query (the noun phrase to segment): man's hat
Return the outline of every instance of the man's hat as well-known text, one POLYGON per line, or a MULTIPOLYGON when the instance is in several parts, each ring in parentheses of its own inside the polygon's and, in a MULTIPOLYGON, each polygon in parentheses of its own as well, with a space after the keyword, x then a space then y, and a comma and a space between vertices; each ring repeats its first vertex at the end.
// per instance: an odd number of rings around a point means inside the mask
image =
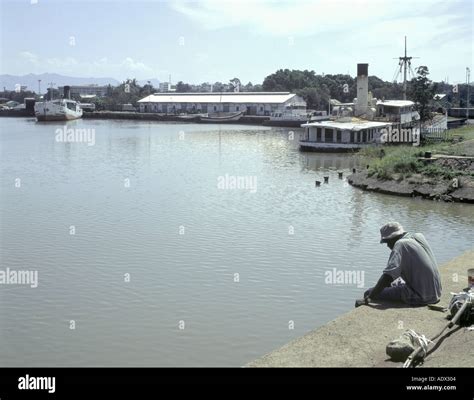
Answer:
POLYGON ((406 233, 401 224, 397 222, 389 222, 381 227, 380 231, 381 235, 381 239, 380 243, 384 243, 391 239, 392 239, 405 233, 406 233))

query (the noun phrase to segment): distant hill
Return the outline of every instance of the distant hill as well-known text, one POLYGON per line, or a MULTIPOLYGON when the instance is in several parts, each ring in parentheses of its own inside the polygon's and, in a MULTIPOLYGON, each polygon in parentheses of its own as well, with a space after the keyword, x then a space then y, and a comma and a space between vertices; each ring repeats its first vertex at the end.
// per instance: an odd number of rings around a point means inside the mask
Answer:
MULTIPOLYGON (((109 84, 113 86, 119 85, 121 82, 116 79, 107 77, 101 78, 95 78, 91 77, 87 78, 79 77, 73 77, 52 73, 46 73, 42 74, 31 74, 20 76, 4 74, 0 76, 0 90, 3 90, 4 86, 7 90, 14 90, 17 83, 23 86, 27 86, 27 90, 37 92, 38 88, 38 80, 41 79, 41 92, 45 92, 47 87, 49 87, 49 83, 53 82, 55 87, 67 85, 85 85, 90 84, 105 85, 109 84)), ((154 87, 158 87, 160 82, 156 79, 148 79, 154 87)), ((148 80, 140 80, 137 82, 141 85, 146 84, 148 80)))

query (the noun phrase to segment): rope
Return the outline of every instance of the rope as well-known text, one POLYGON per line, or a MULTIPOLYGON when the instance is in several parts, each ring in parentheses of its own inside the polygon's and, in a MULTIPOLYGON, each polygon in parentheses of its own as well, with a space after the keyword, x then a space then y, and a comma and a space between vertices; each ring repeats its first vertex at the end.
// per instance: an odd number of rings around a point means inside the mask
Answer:
POLYGON ((412 330, 408 330, 406 333, 419 345, 418 349, 414 350, 407 359, 404 364, 402 368, 406 368, 410 367, 415 357, 422 353, 421 356, 422 360, 426 356, 429 343, 434 343, 423 335, 418 334, 412 330))
POLYGON ((429 343, 434 343, 434 339, 435 340, 442 335, 445 330, 452 327, 454 323, 458 320, 460 316, 458 314, 463 311, 462 308, 467 309, 465 307, 469 304, 474 303, 474 293, 471 289, 467 292, 451 293, 453 296, 448 307, 449 311, 455 306, 460 303, 455 316, 453 318, 439 333, 430 340, 423 335, 419 335, 412 330, 406 331, 412 338, 418 342, 419 347, 413 351, 404 363, 403 368, 409 368, 417 355, 422 352, 422 359, 426 356, 427 352, 427 348, 429 343))
POLYGON ((433 342, 430 340, 424 335, 417 334, 415 331, 411 329, 407 331, 408 335, 416 342, 418 343, 418 344, 421 348, 423 353, 422 356, 423 357, 426 355, 427 351, 428 345, 433 342))

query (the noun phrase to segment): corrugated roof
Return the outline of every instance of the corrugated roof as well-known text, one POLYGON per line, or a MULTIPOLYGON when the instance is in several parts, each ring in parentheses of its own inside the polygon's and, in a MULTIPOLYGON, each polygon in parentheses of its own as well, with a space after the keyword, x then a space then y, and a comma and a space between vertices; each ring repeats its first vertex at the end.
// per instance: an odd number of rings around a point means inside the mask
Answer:
POLYGON ((314 122, 300 125, 303 127, 322 127, 333 128, 343 130, 351 130, 358 131, 364 129, 381 127, 391 125, 390 123, 377 122, 361 120, 354 117, 351 122, 324 121, 318 122, 314 122))
POLYGON ((396 107, 403 107, 415 105, 413 101, 405 100, 389 100, 383 101, 379 100, 381 101, 377 101, 377 105, 382 105, 396 107))
POLYGON ((297 95, 287 92, 240 92, 236 93, 232 92, 226 92, 222 93, 216 92, 212 92, 208 93, 157 93, 148 96, 138 101, 140 103, 225 103, 284 103, 297 95))

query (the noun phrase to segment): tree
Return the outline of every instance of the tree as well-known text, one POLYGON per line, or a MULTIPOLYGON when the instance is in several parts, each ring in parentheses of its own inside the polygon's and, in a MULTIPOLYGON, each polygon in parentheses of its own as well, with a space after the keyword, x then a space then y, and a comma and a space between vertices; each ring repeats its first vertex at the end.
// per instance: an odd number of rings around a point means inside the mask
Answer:
POLYGON ((147 81, 147 84, 140 88, 139 91, 141 97, 145 97, 156 92, 155 88, 153 86, 150 81, 147 81))
POLYGON ((111 94, 106 97, 104 101, 104 107, 109 110, 121 110, 122 104, 132 104, 136 106, 138 100, 142 99, 141 93, 142 87, 138 85, 136 79, 128 79, 120 85, 112 88, 111 94))
POLYGON ((243 87, 243 91, 247 92, 251 92, 254 91, 253 86, 254 85, 250 82, 249 82, 244 86, 243 87))
POLYGON ((232 87, 233 91, 235 91, 239 92, 241 87, 241 82, 239 78, 234 78, 229 81, 232 87))
POLYGON ((429 71, 427 66, 421 66, 416 69, 417 76, 411 80, 409 93, 411 98, 415 103, 415 106, 420 115, 420 120, 425 121, 431 118, 431 103, 435 93, 436 87, 433 83, 428 77, 429 71))
MULTIPOLYGON (((0 97, 10 100, 15 101, 19 103, 23 103, 25 98, 33 98, 37 97, 35 92, 29 91, 2 91, 4 92, 0 92, 0 97)), ((59 96, 59 93, 56 88, 57 92, 59 96)))
POLYGON ((328 105, 329 95, 327 88, 313 87, 307 88, 296 90, 296 94, 302 97, 306 101, 308 109, 323 110, 328 109, 328 105))
POLYGON ((216 92, 220 92, 225 90, 225 85, 223 83, 219 82, 215 82, 213 85, 213 91, 216 92))
POLYGON ((176 86, 176 91, 181 93, 190 92, 191 90, 191 86, 188 84, 181 81, 179 81, 176 86))

